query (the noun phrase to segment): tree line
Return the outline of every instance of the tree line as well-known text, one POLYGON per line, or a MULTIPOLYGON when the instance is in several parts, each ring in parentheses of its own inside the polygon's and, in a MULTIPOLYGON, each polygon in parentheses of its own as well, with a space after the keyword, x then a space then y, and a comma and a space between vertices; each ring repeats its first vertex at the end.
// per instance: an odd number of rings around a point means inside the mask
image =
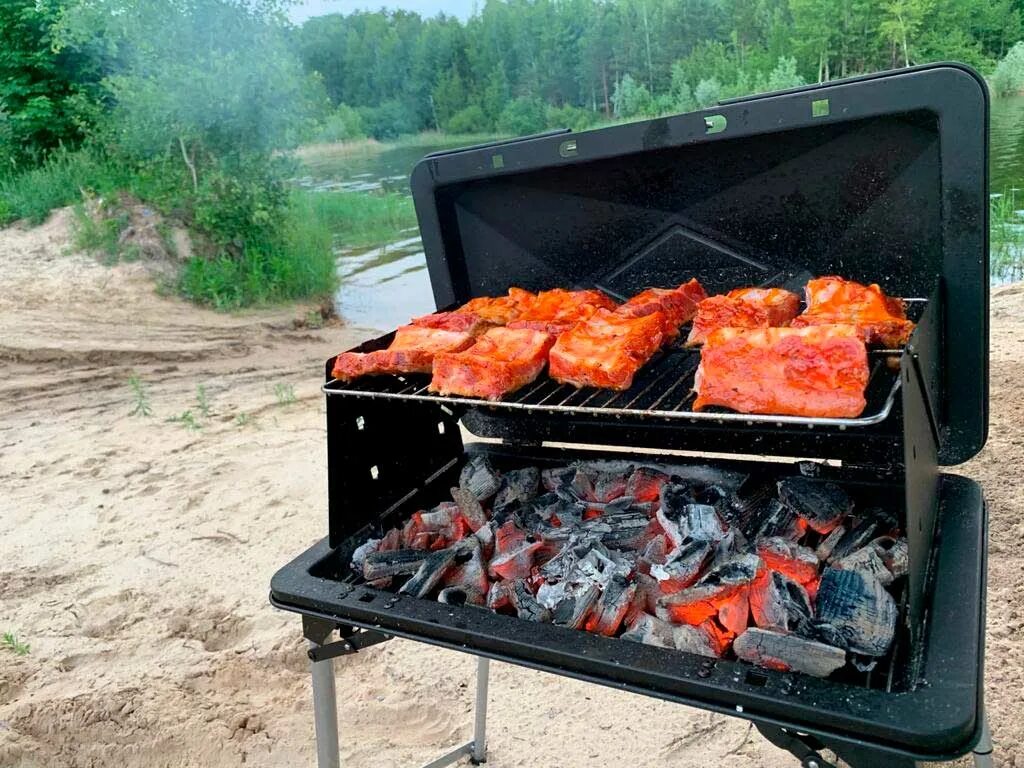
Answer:
POLYGON ((489 0, 465 23, 446 15, 426 19, 406 11, 365 12, 312 18, 292 34, 306 70, 318 73, 337 112, 329 121, 331 138, 341 138, 366 132, 379 138, 431 128, 453 132, 498 130, 518 134, 556 123, 579 129, 598 121, 693 109, 727 97, 937 60, 961 60, 988 74, 1022 36, 1021 18, 1024 0, 489 0))

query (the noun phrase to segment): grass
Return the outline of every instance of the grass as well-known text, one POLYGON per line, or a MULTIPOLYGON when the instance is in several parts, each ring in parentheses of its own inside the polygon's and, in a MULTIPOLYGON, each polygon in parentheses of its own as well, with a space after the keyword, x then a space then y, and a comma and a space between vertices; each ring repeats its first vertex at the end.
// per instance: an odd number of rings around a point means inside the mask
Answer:
POLYGON ((279 238, 272 242, 250 243, 239 257, 224 255, 207 258, 195 256, 185 263, 177 284, 179 293, 190 300, 224 310, 251 305, 279 303, 310 298, 321 299, 330 296, 336 287, 337 279, 332 234, 323 214, 311 198, 311 194, 293 193, 279 238))
POLYGON ((292 384, 284 383, 277 383, 274 387, 274 393, 278 405, 283 407, 291 405, 297 402, 297 397, 292 384))
POLYGON ((395 239, 400 231, 416 227, 416 215, 411 198, 395 193, 320 192, 302 191, 294 192, 294 196, 308 211, 308 215, 320 225, 332 232, 342 246, 355 248, 375 245, 395 239))
POLYGON ((196 407, 202 418, 209 418, 211 413, 209 402, 206 390, 204 385, 201 384, 197 386, 196 403, 196 407))
POLYGON ((990 196, 990 260, 992 276, 1009 282, 1024 279, 1024 212, 1016 201, 1017 188, 1010 188, 1001 193, 995 193, 990 196))
POLYGON ((152 409, 149 401, 149 397, 144 385, 139 377, 134 373, 129 376, 128 384, 133 396, 133 405, 129 415, 147 417, 152 416, 152 409))
POLYGON ((165 419, 169 423, 176 423, 185 428, 191 431, 198 431, 203 427, 191 409, 189 409, 176 416, 172 416, 165 419))
POLYGON ((12 652, 19 656, 27 655, 30 651, 30 645, 19 640, 15 634, 11 632, 5 632, 0 643, 4 649, 12 652))
POLYGON ((0 178, 0 226, 21 218, 33 224, 42 223, 52 210, 81 200, 84 191, 100 195, 109 195, 129 183, 130 177, 126 170, 108 161, 97 151, 86 149, 73 152, 62 149, 54 152, 43 165, 13 177, 0 178))

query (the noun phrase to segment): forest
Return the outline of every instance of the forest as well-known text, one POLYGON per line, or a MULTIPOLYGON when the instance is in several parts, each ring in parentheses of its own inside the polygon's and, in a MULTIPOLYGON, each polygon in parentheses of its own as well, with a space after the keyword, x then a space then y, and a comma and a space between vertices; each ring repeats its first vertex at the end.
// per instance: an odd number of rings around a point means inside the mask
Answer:
MULTIPOLYGON (((305 69, 319 74, 336 111, 327 133, 343 138, 364 133, 380 138, 431 128, 453 132, 491 130, 519 134, 557 125, 580 129, 604 121, 692 110, 731 97, 938 60, 960 60, 989 75, 1021 36, 1021 0, 489 0, 465 23, 443 15, 429 20, 403 11, 332 15, 311 19, 294 33, 305 69)), ((1021 86, 1008 64, 999 74, 998 88, 1011 91, 1021 86)))
MULTIPOLYGON (((331 295, 338 283, 334 249, 385 242, 381 237, 415 225, 411 202, 402 194, 316 194, 292 183, 301 170, 294 149, 303 145, 361 146, 357 140, 445 134, 450 142, 495 135, 524 135, 555 126, 575 129, 702 108, 726 98, 937 60, 962 60, 985 74, 997 95, 1024 90, 1023 0, 487 0, 468 20, 389 10, 326 15, 297 26, 287 21, 288 0, 5 0, 0 5, 0 226, 20 219, 39 223, 56 207, 75 205, 81 247, 99 251, 109 260, 138 257, 120 238, 139 204, 192 233, 193 248, 168 288, 193 301, 222 308, 331 295)), ((1001 243, 1020 240, 1014 205, 1008 206, 1001 243)))

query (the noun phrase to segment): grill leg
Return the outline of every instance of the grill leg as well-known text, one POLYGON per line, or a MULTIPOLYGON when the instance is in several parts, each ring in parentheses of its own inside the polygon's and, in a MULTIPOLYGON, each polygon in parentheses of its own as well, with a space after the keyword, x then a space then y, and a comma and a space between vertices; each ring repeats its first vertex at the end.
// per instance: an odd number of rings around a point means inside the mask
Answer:
POLYGON ((489 666, 490 660, 484 657, 478 657, 474 731, 471 759, 474 764, 486 762, 486 724, 488 697, 489 673, 489 666))
POLYGON ((982 734, 980 739, 973 751, 974 764, 975 768, 990 768, 994 765, 992 757, 993 745, 987 720, 987 716, 983 713, 982 730, 982 734))
MULTIPOLYGON (((318 768, 340 768, 339 737, 338 733, 336 692, 333 659, 328 658, 321 661, 311 662, 311 668, 317 759, 318 768)), ((320 644, 311 641, 309 646, 314 647, 320 644)))

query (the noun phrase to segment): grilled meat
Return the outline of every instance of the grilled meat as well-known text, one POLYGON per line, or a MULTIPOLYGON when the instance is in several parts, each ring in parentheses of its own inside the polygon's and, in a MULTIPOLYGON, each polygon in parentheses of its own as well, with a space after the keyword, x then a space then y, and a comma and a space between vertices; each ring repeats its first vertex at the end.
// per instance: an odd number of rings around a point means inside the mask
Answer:
POLYGON ((915 326, 906 317, 905 304, 902 299, 886 296, 877 284, 867 286, 837 277, 823 277, 809 281, 806 287, 806 297, 807 309, 793 321, 792 326, 799 327, 840 324, 854 325, 867 343, 893 348, 906 344, 915 326))
POLYGON ((857 417, 866 406, 865 393, 869 375, 866 347, 854 326, 821 326, 807 328, 719 329, 709 336, 701 352, 701 362, 695 377, 696 398, 692 409, 699 411, 712 405, 723 406, 744 413, 774 414, 814 417, 857 417))
POLYGON ((602 309, 573 329, 560 335, 550 353, 550 376, 560 382, 580 387, 587 386, 624 390, 631 386, 634 374, 661 346, 664 320, 660 311, 638 318, 627 317, 602 309))
POLYGON ((697 311, 698 304, 707 297, 700 283, 694 278, 674 289, 649 288, 634 296, 617 309, 617 313, 629 317, 641 317, 660 312, 663 319, 663 335, 666 342, 675 339, 679 334, 680 327, 691 320, 697 311))
POLYGON ((390 346, 386 349, 366 353, 350 352, 341 353, 336 357, 332 373, 333 377, 342 381, 350 381, 365 375, 425 372, 430 372, 436 355, 440 353, 458 351, 466 348, 473 343, 473 335, 466 330, 456 331, 411 324, 399 328, 390 346))
POLYGON ((582 321, 590 317, 599 309, 614 309, 617 303, 599 290, 586 290, 572 291, 556 288, 551 290, 539 292, 527 305, 518 318, 507 325, 511 328, 528 328, 556 335, 570 329, 582 321))
POLYGON ((690 334, 686 342, 687 346, 696 346, 704 343, 710 333, 717 329, 729 327, 739 328, 778 327, 789 325, 799 312, 800 299, 796 294, 782 289, 743 288, 733 290, 725 295, 714 296, 701 301, 697 308, 690 334))
POLYGON ((459 395, 497 400, 502 396, 518 389, 536 379, 546 365, 548 352, 554 342, 554 337, 544 332, 523 328, 516 329, 500 327, 489 330, 470 347, 462 351, 435 356, 430 390, 445 395, 459 395))

